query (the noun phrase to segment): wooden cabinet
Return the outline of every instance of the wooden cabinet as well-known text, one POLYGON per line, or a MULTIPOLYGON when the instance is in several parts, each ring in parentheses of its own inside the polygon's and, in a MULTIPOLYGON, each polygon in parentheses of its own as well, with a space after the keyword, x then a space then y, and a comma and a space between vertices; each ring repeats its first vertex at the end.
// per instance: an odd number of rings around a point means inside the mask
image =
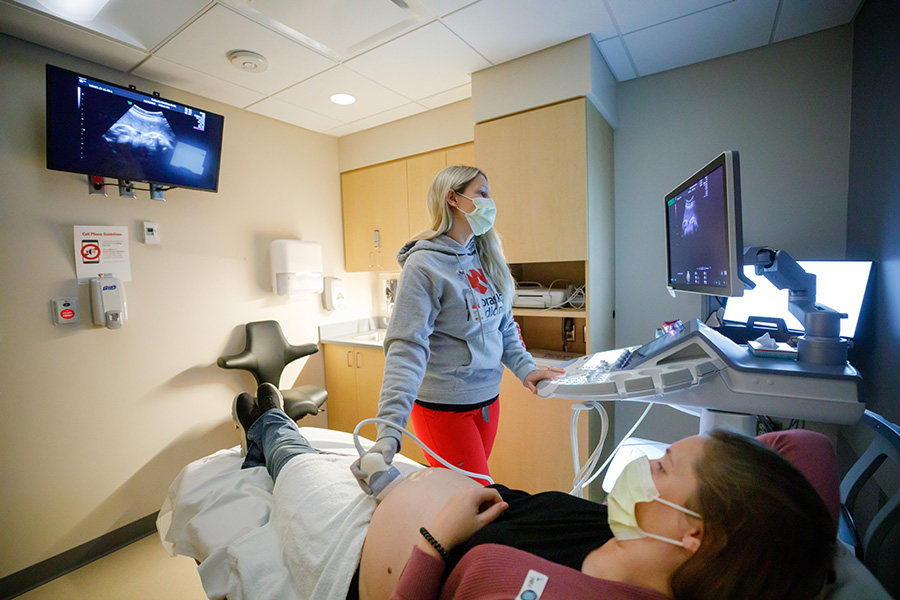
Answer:
POLYGON ((396 254, 401 246, 408 238, 408 206, 406 194, 407 185, 406 162, 395 161, 342 174, 343 217, 345 264, 347 271, 388 271, 397 270, 396 254))
POLYGON ((458 165, 476 166, 474 160, 474 144, 468 143, 462 145, 418 155, 406 159, 407 165, 407 170, 409 222, 409 232, 411 236, 431 226, 431 221, 427 208, 427 199, 430 186, 435 175, 447 166, 458 165))
POLYGON ((428 192, 434 176, 446 166, 446 152, 441 150, 415 156, 407 159, 407 188, 410 237, 415 234, 431 226, 431 220, 428 213, 427 204, 428 192))
MULTIPOLYGON (((614 348, 615 276, 613 130, 586 97, 566 101, 475 125, 475 159, 488 176, 498 210, 496 226, 503 239, 504 253, 518 282, 528 281, 556 289, 570 284, 584 287, 584 307, 580 309, 512 309, 528 349, 587 353, 614 348)), ((501 417, 501 435, 515 437, 498 439, 495 459, 500 469, 514 468, 517 453, 529 451, 515 428, 532 431, 517 418, 511 429, 501 417)), ((541 469, 563 468, 572 463, 571 451, 560 446, 547 450, 547 456, 534 458, 541 469)), ((588 438, 594 443, 598 439, 597 423, 591 422, 588 438)), ((539 436, 542 444, 548 437, 568 441, 566 433, 539 436)), ((504 403, 503 408, 520 404, 527 407, 529 398, 520 402, 504 403)), ((560 402, 568 413, 568 403, 550 398, 542 402, 560 402)), ((528 475, 510 474, 514 478, 528 475)))
POLYGON ((487 175, 498 210, 496 221, 496 229, 503 237, 506 256, 509 263, 580 260, 587 260, 587 137, 585 100, 579 99, 475 125, 475 160, 487 175))
MULTIPOLYGON (((613 131, 588 99, 582 97, 475 125, 475 161, 487 174, 498 209, 496 227, 502 236, 505 255, 518 281, 536 281, 543 286, 572 284, 584 286, 585 308, 572 314, 578 335, 583 328, 584 352, 612 349, 614 342, 614 216, 613 131)), ((514 309, 528 344, 529 330, 550 330, 550 336, 531 334, 531 339, 549 339, 540 348, 559 349, 568 312, 514 309)))
POLYGON ((384 272, 400 270, 395 256, 402 245, 415 234, 431 225, 427 207, 427 198, 430 185, 435 175, 449 164, 474 164, 474 143, 469 143, 342 173, 342 196, 344 228, 345 267, 348 272, 361 271, 377 271, 384 272))
MULTIPOLYGON (((329 429, 339 430, 352 433, 359 421, 377 416, 377 411, 385 361, 383 349, 375 347, 360 347, 329 344, 323 344, 324 351, 326 386, 329 393, 327 408, 329 429)), ((411 439, 404 435, 402 454, 425 465, 424 455, 420 449, 411 439)), ((377 432, 375 424, 367 424, 360 429, 360 435, 372 440, 376 440, 377 432)), ((410 424, 406 427, 414 432, 410 424)))
MULTIPOLYGON (((510 370, 506 369, 501 384, 499 429, 493 450, 488 462, 492 479, 513 489, 519 489, 533 493, 551 490, 567 492, 571 490, 575 472, 572 459, 570 429, 572 412, 570 408, 571 401, 554 398, 541 398, 528 391, 510 370)), ((582 463, 588 456, 588 418, 583 414, 578 423, 578 438, 579 456, 582 463)))

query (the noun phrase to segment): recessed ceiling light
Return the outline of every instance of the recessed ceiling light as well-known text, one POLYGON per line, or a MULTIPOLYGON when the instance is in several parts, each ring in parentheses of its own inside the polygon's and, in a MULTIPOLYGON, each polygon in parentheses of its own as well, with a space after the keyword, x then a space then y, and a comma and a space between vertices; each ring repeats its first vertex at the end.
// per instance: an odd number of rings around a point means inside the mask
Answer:
POLYGON ((260 73, 264 71, 268 68, 268 63, 266 58, 260 54, 249 51, 236 50, 229 53, 228 57, 233 66, 243 71, 247 72, 260 73))
POLYGON ((347 105, 352 104, 356 102, 356 98, 350 94, 340 93, 331 95, 330 99, 333 103, 341 105, 347 105))
POLYGON ((110 0, 38 0, 39 3, 44 6, 53 13, 72 21, 80 21, 84 22, 93 20, 110 0))

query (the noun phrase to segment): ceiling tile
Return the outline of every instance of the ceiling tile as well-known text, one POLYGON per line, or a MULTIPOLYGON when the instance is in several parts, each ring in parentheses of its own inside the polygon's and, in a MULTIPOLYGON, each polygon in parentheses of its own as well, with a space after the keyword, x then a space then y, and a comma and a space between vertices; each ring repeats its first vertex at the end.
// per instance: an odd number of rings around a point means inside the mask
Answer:
POLYGON ((342 66, 338 66, 298 84, 276 95, 280 100, 332 118, 344 123, 348 123, 386 111, 410 103, 408 99, 342 66), (351 105, 338 105, 331 102, 329 97, 336 93, 347 93, 356 97, 357 101, 351 105))
POLYGON ((175 2, 148 2, 144 0, 112 0, 101 12, 99 16, 103 22, 123 32, 136 41, 140 47, 150 50, 154 48, 192 19, 208 4, 208 0, 179 0, 175 2))
POLYGON ((631 61, 626 51, 623 41, 618 36, 598 43, 598 47, 605 61, 609 67, 617 81, 625 81, 636 77, 631 61))
POLYGON ((794 0, 785 0, 782 4, 773 41, 777 42, 845 24, 852 21, 860 4, 861 0, 816 0, 816 10, 810 10, 809 2, 794 0))
POLYGON ((675 3, 671 0, 605 0, 618 26, 620 33, 625 34, 698 12, 734 0, 679 0, 675 3))
POLYGON ((418 103, 430 109, 432 109, 457 102, 472 97, 471 83, 465 85, 419 100, 418 103))
POLYGON ((286 2, 282 0, 254 0, 248 7, 281 24, 320 45, 327 55, 344 56, 353 48, 367 41, 371 46, 383 40, 385 35, 393 31, 398 26, 415 24, 410 14, 389 0, 335 0, 307 2, 286 2))
POLYGON ((416 100, 470 83, 470 73, 492 66, 438 21, 425 26, 344 63, 350 69, 380 83, 412 100, 416 100))
POLYGON ((368 117, 352 122, 351 124, 362 129, 366 129, 401 119, 416 114, 426 111, 426 108, 416 103, 410 103, 405 105, 368 117))
POLYGON ((340 137, 361 131, 360 129, 351 125, 342 125, 342 126, 329 130, 322 132, 335 137, 340 137))
POLYGON ((768 44, 779 0, 737 0, 720 6, 635 32, 622 37, 634 62, 638 77, 755 48, 768 44))
POLYGON ((265 97, 263 94, 205 74, 157 57, 152 57, 131 72, 137 76, 158 82, 227 104, 243 108, 265 97))
POLYGON ((423 6, 428 13, 440 17, 445 16, 453 12, 478 1, 479 0, 418 0, 417 3, 423 6))
POLYGON ((28 9, 3 2, 0 6, 0 31, 6 34, 95 62, 102 65, 120 70, 127 71, 146 58, 148 54, 132 47, 121 44, 59 20, 28 9))
POLYGON ((492 63, 497 64, 556 45, 587 34, 593 34, 599 39, 605 39, 617 34, 604 3, 599 0, 566 0, 562 2, 549 2, 545 0, 483 0, 441 19, 447 26, 492 63))
POLYGON ((278 100, 273 98, 267 98, 246 109, 252 112, 314 131, 322 132, 339 127, 342 123, 330 118, 278 100))
POLYGON ((155 55, 170 61, 267 95, 272 94, 293 84, 323 71, 336 63, 281 35, 276 33, 221 5, 217 4, 163 46, 155 55), (258 73, 247 73, 236 68, 228 61, 228 53, 234 50, 247 50, 262 54, 268 60, 268 70, 258 73))

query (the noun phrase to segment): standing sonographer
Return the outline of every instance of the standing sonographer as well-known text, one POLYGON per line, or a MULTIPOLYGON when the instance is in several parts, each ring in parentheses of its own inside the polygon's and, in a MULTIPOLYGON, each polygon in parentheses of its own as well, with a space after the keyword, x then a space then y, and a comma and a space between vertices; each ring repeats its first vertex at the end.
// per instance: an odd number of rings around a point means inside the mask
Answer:
MULTIPOLYGON (((498 428, 500 383, 505 365, 534 393, 537 382, 563 374, 561 369, 539 369, 525 347, 511 309, 515 284, 504 258, 499 237, 493 228, 496 210, 485 174, 475 167, 451 166, 438 173, 431 184, 427 202, 432 225, 405 244, 397 256, 403 270, 384 344, 386 360, 377 416, 403 427, 410 418, 418 438, 447 461, 469 472, 488 475, 488 460, 498 428)), ((401 431, 379 423, 377 441, 368 452, 379 452, 389 464, 400 447, 401 431)), ((360 469, 358 460, 351 468, 365 490, 365 473, 360 469)), ((443 466, 425 453, 432 466, 443 466)))

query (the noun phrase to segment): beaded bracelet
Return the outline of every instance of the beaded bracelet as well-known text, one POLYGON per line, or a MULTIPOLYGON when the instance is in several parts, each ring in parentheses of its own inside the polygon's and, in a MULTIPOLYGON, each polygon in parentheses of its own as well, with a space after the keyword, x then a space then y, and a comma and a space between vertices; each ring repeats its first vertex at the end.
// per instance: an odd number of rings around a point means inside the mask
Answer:
POLYGON ((424 538, 435 548, 440 555, 445 561, 449 560, 449 552, 443 548, 439 542, 427 531, 425 527, 420 527, 419 531, 424 538))

